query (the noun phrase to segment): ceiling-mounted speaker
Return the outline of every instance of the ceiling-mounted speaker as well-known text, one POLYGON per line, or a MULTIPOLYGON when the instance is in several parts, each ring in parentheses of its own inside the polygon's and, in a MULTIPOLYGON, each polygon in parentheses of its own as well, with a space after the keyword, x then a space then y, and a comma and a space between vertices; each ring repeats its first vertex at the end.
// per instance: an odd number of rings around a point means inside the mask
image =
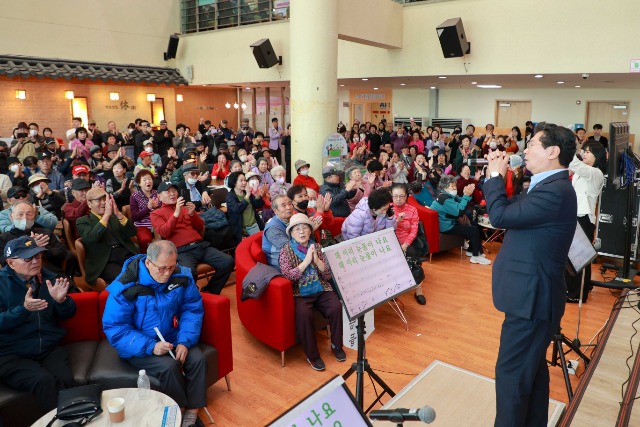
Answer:
POLYGON ((252 47, 253 54, 260 68, 270 68, 276 65, 282 65, 282 57, 277 57, 269 39, 262 39, 250 45, 251 49, 252 47))
POLYGON ((470 53, 470 43, 467 39, 464 30, 461 18, 453 18, 445 21, 437 27, 437 32, 441 47, 445 58, 461 57, 470 53))
POLYGON ((169 39, 168 48, 167 47, 167 52, 164 53, 164 59, 165 61, 169 59, 176 58, 177 50, 178 49, 179 37, 176 35, 171 35, 169 39))

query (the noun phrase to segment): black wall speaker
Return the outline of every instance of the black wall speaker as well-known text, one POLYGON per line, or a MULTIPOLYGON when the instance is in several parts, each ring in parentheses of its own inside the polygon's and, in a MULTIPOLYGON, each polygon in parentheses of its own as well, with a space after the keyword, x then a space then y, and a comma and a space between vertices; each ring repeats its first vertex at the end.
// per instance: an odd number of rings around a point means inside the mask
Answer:
POLYGON ((464 30, 461 18, 453 18, 445 21, 437 27, 437 32, 442 49, 444 58, 461 57, 465 54, 470 53, 470 44, 467 39, 464 30))
POLYGON ((282 57, 278 57, 275 53, 269 39, 262 39, 250 45, 251 49, 252 47, 253 54, 260 68, 269 68, 274 66, 278 64, 281 65, 282 63, 282 57))
POLYGON ((167 52, 164 53, 164 59, 165 61, 172 58, 176 58, 177 48, 178 50, 179 37, 175 35, 171 35, 169 39, 168 48, 167 47, 167 52))

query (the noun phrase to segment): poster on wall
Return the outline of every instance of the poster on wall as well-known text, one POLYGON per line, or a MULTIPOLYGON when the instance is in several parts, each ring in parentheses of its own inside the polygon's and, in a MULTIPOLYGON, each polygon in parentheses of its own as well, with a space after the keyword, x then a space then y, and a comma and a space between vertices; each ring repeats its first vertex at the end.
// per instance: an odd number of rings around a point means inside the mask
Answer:
POLYGON ((338 166, 342 164, 343 157, 348 156, 348 148, 347 143, 345 139, 341 134, 337 133, 332 133, 326 138, 322 148, 322 157, 326 163, 328 161, 332 162, 339 170, 341 168, 338 166))

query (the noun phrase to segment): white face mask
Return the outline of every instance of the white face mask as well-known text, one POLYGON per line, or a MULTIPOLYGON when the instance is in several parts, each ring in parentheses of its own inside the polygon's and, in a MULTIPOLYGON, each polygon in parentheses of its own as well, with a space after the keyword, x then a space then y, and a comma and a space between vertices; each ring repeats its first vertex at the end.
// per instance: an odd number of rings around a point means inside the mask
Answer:
POLYGON ((128 129, 128 133, 132 134, 134 129, 128 129))
POLYGON ((308 207, 308 208, 312 208, 315 209, 317 202, 316 200, 309 200, 308 207))
POLYGON ((283 177, 278 177, 277 179, 276 177, 276 182, 280 184, 284 184, 285 182, 285 178, 283 177))
POLYGON ((187 178, 187 182, 191 185, 195 185, 197 182, 198 181, 197 178, 187 178))
POLYGON ((248 132, 249 131, 244 129, 243 128, 242 133, 246 135, 248 132))
POLYGON ((14 174, 17 173, 18 169, 19 169, 19 165, 17 164, 13 164, 15 165, 12 165, 10 169, 14 174))
POLYGON ((491 150, 495 150, 497 147, 497 146, 496 142, 492 141, 493 142, 490 142, 489 146, 491 150))
POLYGON ((151 153, 153 153, 153 148, 151 147, 145 147, 145 151, 151 153))
POLYGON ((301 175, 306 176, 309 174, 309 170, 307 169, 302 169, 300 172, 301 175))
POLYGON ((13 220, 13 224, 16 229, 23 230, 27 230, 32 228, 34 224, 34 220, 20 219, 15 219, 17 220, 13 220))
POLYGON ((30 130, 30 132, 29 132, 31 136, 36 136, 38 132, 37 130, 30 130))
POLYGON ((257 189, 259 184, 258 180, 254 179, 252 180, 250 180, 248 184, 251 189, 257 189))
POLYGON ((247 157, 246 155, 243 155, 239 156, 240 161, 243 162, 243 163, 247 161, 247 157))
POLYGON ((359 142, 360 140, 360 138, 356 137, 354 138, 353 139, 354 142, 359 142))
POLYGON ((447 189, 446 192, 451 195, 454 196, 458 195, 457 194, 457 190, 447 189))
POLYGON ((36 185, 38 186, 33 187, 33 189, 36 195, 40 195, 42 192, 43 191, 41 187, 39 186, 41 185, 36 185))

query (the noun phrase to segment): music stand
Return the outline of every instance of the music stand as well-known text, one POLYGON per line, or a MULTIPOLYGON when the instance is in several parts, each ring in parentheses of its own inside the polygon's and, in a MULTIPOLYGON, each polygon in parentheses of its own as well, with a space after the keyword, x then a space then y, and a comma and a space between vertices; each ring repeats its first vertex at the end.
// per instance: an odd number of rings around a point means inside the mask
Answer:
POLYGON ((402 294, 416 285, 393 228, 380 231, 336 244, 323 249, 330 266, 340 299, 350 320, 357 319, 358 353, 357 359, 343 376, 345 380, 356 372, 356 401, 364 410, 364 372, 368 373, 374 381, 382 387, 383 391, 364 412, 367 413, 381 398, 386 392, 392 397, 396 395, 387 384, 373 371, 366 358, 365 343, 365 327, 364 314, 402 294))
POLYGON ((579 330, 580 324, 580 317, 585 280, 585 268, 591 268, 591 264, 597 256, 597 252, 591 242, 577 222, 574 236, 569 252, 567 269, 576 275, 580 273, 582 278, 579 301, 578 320, 576 339, 572 342, 561 332, 562 328, 558 327, 557 333, 553 336, 553 350, 550 365, 553 366, 560 364, 562 369, 569 400, 573 399, 573 393, 570 381, 568 369, 562 345, 564 344, 570 349, 566 352, 574 351, 584 362, 586 367, 591 360, 580 350, 579 330))

